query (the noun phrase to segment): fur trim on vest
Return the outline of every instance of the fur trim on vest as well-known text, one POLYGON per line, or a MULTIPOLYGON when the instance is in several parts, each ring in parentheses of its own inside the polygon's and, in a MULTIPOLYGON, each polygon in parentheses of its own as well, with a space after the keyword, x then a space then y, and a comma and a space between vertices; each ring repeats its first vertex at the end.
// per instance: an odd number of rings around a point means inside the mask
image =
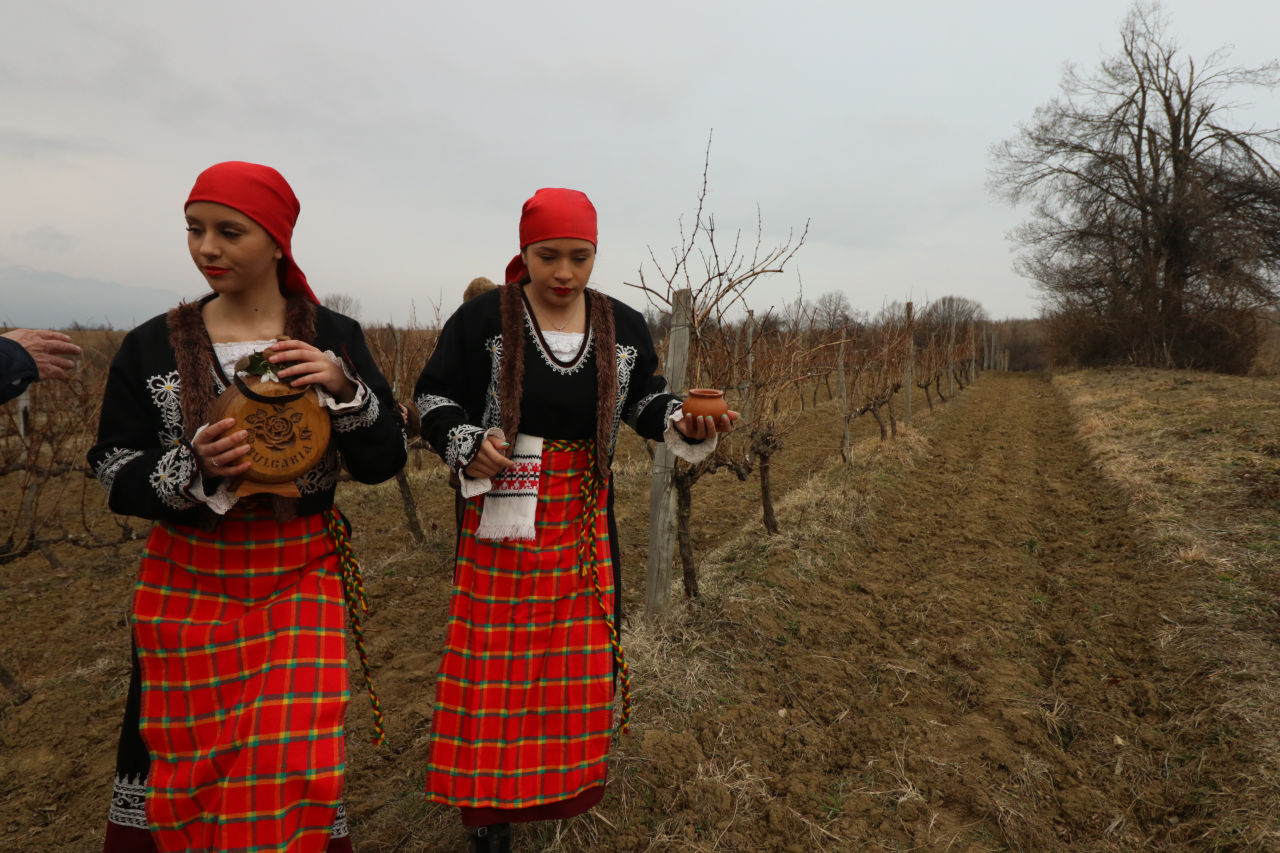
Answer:
MULTIPOLYGON (((178 370, 183 413, 184 435, 189 441, 198 428, 205 423, 214 400, 219 396, 212 344, 204 325, 201 309, 213 296, 193 302, 184 302, 167 312, 167 323, 170 345, 174 353, 178 370)), ((287 337, 313 343, 315 336, 315 305, 302 297, 290 297, 287 301, 284 333, 287 337)))

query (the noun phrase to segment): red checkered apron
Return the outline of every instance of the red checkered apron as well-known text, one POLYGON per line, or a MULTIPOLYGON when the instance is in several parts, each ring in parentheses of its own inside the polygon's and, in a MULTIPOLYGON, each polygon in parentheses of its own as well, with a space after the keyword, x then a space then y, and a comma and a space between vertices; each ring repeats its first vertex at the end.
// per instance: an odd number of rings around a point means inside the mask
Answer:
POLYGON ((605 782, 613 716, 614 652, 611 642, 613 579, 606 514, 608 485, 594 484, 595 493, 584 500, 584 482, 595 458, 589 442, 549 442, 545 445, 537 502, 536 541, 479 540, 474 536, 483 502, 468 500, 458 551, 445 648, 437 685, 426 781, 426 799, 462 807, 520 809, 569 799, 605 782), (593 559, 580 559, 584 523, 591 523, 593 559))
POLYGON ((281 523, 265 514, 244 511, 228 516, 213 534, 182 525, 156 524, 146 545, 134 600, 134 630, 142 671, 141 733, 152 756, 146 803, 150 830, 161 850, 322 852, 327 848, 342 790, 345 747, 342 729, 348 695, 344 597, 337 552, 320 513, 281 523))

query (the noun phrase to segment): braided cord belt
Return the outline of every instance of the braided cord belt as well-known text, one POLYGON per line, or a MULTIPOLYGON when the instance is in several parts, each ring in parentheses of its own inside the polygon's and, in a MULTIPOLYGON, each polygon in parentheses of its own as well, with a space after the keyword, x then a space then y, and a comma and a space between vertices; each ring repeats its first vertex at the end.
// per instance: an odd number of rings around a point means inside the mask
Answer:
POLYGON ((619 728, 623 734, 628 733, 631 713, 631 696, 629 668, 622 647, 613 609, 605 600, 596 569, 596 525, 598 517, 604 510, 599 500, 605 484, 595 464, 595 441, 588 439, 576 440, 546 440, 543 450, 564 451, 587 451, 591 461, 582 479, 581 496, 583 503, 583 517, 578 542, 578 559, 580 576, 591 581, 593 592, 607 626, 614 660, 621 677, 623 705, 619 728))
POLYGON ((351 629, 355 639, 364 679, 370 699, 374 718, 375 736, 371 742, 376 746, 380 746, 386 741, 383 716, 373 683, 370 664, 365 645, 360 616, 361 612, 368 615, 368 607, 363 586, 359 565, 355 558, 347 528, 337 508, 332 506, 323 513, 327 529, 336 546, 339 555, 345 596, 351 629))

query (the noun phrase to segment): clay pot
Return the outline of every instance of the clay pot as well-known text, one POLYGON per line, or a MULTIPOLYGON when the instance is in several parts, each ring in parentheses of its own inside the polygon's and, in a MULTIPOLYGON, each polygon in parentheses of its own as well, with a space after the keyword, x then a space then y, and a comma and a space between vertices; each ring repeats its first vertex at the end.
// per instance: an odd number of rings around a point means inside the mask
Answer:
POLYGON ((722 390, 714 389, 698 388, 688 390, 688 397, 683 401, 681 409, 684 415, 694 417, 703 416, 718 418, 728 412, 728 405, 722 390))

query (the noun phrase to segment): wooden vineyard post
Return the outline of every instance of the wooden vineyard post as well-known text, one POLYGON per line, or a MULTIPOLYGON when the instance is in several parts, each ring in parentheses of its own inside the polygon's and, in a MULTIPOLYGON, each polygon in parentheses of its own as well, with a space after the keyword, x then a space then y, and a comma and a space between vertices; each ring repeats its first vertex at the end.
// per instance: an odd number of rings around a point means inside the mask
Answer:
POLYGON ((969 355, 967 368, 968 380, 971 384, 975 379, 977 374, 977 366, 975 342, 975 325, 973 321, 970 321, 969 328, 969 355))
POLYGON ((837 372, 840 391, 842 423, 841 456, 843 462, 849 462, 850 424, 845 366, 845 353, 847 338, 847 326, 843 326, 841 332, 841 338, 839 343, 837 372))
POLYGON ((752 384, 754 380, 753 363, 754 313, 752 309, 748 309, 746 324, 746 375, 743 385, 742 409, 740 413, 741 421, 739 427, 751 423, 751 398, 752 384))
MULTIPOLYGON (((676 494, 673 481, 676 458, 661 442, 655 450, 649 507, 650 516, 645 601, 646 616, 654 617, 664 613, 668 605, 676 538, 676 494)), ((664 369, 670 392, 678 396, 683 395, 691 335, 692 309, 692 292, 687 288, 674 293, 667 357, 664 369)))
POLYGON ((906 305, 906 324, 907 334, 904 383, 903 384, 905 396, 904 405, 904 425, 910 427, 912 420, 914 377, 914 336, 913 303, 909 301, 906 305))
POLYGON ((948 394, 953 396, 955 391, 954 384, 955 358, 955 306, 951 306, 951 314, 948 335, 948 346, 947 359, 948 367, 947 371, 948 379, 948 394))

